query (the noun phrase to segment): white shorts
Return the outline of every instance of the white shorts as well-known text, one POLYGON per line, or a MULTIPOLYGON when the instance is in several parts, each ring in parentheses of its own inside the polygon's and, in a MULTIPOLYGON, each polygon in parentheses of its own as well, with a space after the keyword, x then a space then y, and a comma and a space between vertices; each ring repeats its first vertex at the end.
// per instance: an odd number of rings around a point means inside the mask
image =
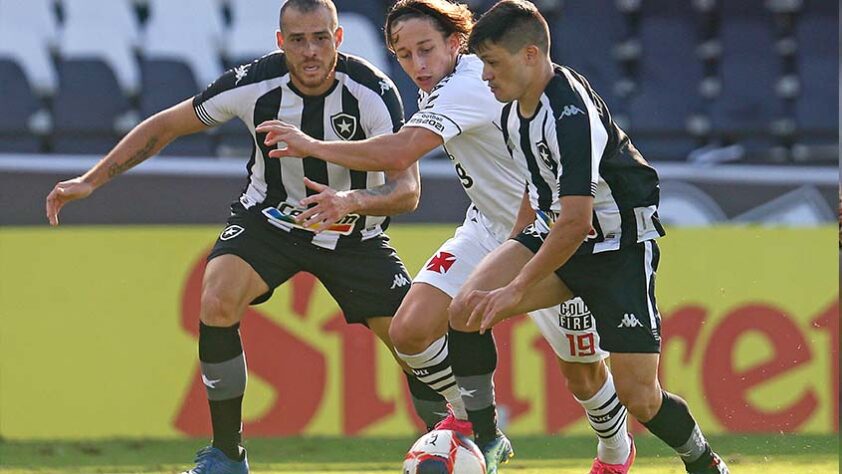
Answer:
MULTIPOLYGON (((437 288, 453 298, 483 258, 501 244, 501 240, 480 223, 483 218, 473 219, 469 217, 456 231, 454 236, 445 242, 425 264, 414 279, 412 283, 425 283, 437 288)), ((561 305, 532 312, 529 315, 560 359, 569 362, 587 363, 599 361, 609 355, 599 348, 599 338, 592 315, 581 299, 577 297, 566 302, 561 305)))

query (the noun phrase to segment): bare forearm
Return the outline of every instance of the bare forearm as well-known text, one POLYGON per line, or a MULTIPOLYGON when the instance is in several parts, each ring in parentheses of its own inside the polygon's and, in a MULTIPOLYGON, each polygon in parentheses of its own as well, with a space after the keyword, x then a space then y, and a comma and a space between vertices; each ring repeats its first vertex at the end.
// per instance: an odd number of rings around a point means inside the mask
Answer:
POLYGON ((585 228, 562 222, 557 222, 536 255, 526 264, 511 284, 517 287, 524 289, 528 288, 550 275, 557 269, 565 264, 576 251, 587 236, 588 232, 585 228))
POLYGON ((404 181, 388 181, 384 184, 370 189, 352 191, 355 204, 355 212, 362 215, 390 216, 414 211, 417 207, 419 191, 412 184, 404 181))
POLYGON ((175 138, 150 118, 139 125, 127 135, 99 162, 82 177, 84 181, 90 183, 94 188, 98 188, 114 177, 134 167, 154 155, 175 138))
POLYGON ((401 147, 401 139, 395 139, 395 135, 383 135, 360 141, 345 142, 341 141, 317 142, 314 146, 314 156, 326 161, 351 169, 363 171, 398 171, 403 170, 417 161, 420 157, 408 156, 405 142, 401 147))

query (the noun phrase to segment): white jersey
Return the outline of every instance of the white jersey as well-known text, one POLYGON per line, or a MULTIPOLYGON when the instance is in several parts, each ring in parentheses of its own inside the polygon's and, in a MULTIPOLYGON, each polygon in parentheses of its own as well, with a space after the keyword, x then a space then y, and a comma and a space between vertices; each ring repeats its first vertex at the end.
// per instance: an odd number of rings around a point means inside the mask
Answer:
POLYGON ((444 150, 454 164, 462 185, 480 215, 476 216, 502 243, 512 230, 525 187, 525 182, 506 146, 501 129, 500 121, 503 104, 497 101, 482 79, 482 63, 475 55, 461 55, 457 60, 456 68, 451 74, 445 77, 428 93, 420 92, 419 109, 407 122, 405 126, 425 128, 441 136, 444 150))

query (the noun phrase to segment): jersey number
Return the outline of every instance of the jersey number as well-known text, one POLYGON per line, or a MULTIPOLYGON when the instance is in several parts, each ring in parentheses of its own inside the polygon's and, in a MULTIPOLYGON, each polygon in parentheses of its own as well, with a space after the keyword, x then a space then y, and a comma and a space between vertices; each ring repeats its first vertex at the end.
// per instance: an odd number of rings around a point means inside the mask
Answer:
POLYGON ((569 342, 570 356, 575 357, 595 355, 595 341, 593 333, 586 333, 584 334, 565 334, 569 342))
POLYGON ((460 163, 454 161, 456 171, 459 178, 464 188, 469 188, 473 186, 474 182, 473 180, 467 173, 460 163))

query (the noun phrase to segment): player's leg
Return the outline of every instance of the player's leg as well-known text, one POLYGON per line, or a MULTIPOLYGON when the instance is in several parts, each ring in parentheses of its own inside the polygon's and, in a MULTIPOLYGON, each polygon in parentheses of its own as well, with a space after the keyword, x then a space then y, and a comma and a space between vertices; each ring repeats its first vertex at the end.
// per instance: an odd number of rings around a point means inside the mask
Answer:
POLYGON ((496 421, 496 407, 492 381, 497 361, 496 347, 491 333, 448 331, 448 309, 453 297, 482 259, 498 245, 497 238, 475 220, 470 218, 457 229, 454 237, 445 242, 424 265, 416 277, 413 286, 394 319, 390 332, 400 355, 415 371, 427 373, 420 379, 429 383, 447 399, 457 420, 470 420, 480 445, 499 436, 496 421), (449 372, 455 376, 455 386, 452 377, 445 377, 449 372))
POLYGON ((618 400, 612 377, 604 361, 609 354, 599 348, 599 337, 590 311, 580 298, 575 298, 557 307, 536 311, 529 314, 558 357, 559 367, 565 378, 567 387, 586 412, 588 421, 598 440, 597 456, 590 472, 597 473, 608 472, 617 473, 627 472, 634 460, 633 445, 627 429, 627 410, 618 400))
MULTIPOLYGON (((462 287, 450 307, 450 325, 456 330, 468 332, 479 330, 479 321, 474 321, 469 325, 470 308, 467 302, 474 290, 491 290, 503 287, 512 281, 535 253, 517 240, 507 240, 482 260, 462 287)), ((519 305, 512 309, 505 317, 523 314, 540 309, 555 306, 574 296, 558 276, 550 275, 528 289, 519 305)))
POLYGON ((398 356, 389 334, 393 317, 373 317, 366 319, 366 324, 369 328, 387 347, 393 355, 405 374, 416 413, 424 423, 428 431, 432 430, 437 423, 441 421, 446 412, 445 401, 440 394, 418 379, 404 360, 398 356))
POLYGON ((200 304, 199 355, 203 379, 209 402, 213 432, 212 446, 200 451, 196 466, 189 474, 248 473, 248 465, 241 447, 242 401, 247 379, 246 360, 239 333, 240 321, 247 306, 253 302, 267 299, 274 288, 297 271, 296 265, 286 257, 286 235, 274 233, 243 209, 237 207, 210 254, 204 276, 200 304))
POLYGON ((611 353, 612 371, 618 396, 629 412, 655 435, 673 448, 685 464, 688 472, 700 474, 713 473, 728 473, 727 468, 711 450, 684 400, 663 390, 658 381, 658 367, 660 347, 660 319, 655 298, 655 275, 658 267, 659 255, 657 243, 649 241, 616 251, 573 259, 560 270, 561 275, 587 303, 596 319, 602 347, 611 353))
MULTIPOLYGON (((394 352, 393 346, 384 318, 392 319, 410 289, 410 276, 386 237, 380 237, 362 241, 358 247, 339 249, 312 259, 307 264, 307 270, 316 275, 340 306, 348 323, 366 324, 394 352)), ((415 379, 415 375, 407 374, 408 382, 418 416, 427 424, 435 424, 446 410, 444 399, 415 379)))

